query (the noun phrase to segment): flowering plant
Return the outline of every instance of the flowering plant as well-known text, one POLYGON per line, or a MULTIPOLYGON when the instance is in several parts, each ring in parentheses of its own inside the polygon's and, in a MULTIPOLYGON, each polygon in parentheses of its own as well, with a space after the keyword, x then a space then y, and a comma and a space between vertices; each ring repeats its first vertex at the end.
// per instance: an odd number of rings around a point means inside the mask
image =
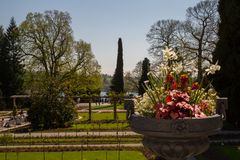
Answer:
MULTIPOLYGON (((194 81, 193 74, 191 71, 186 71, 186 70, 181 63, 177 62, 178 57, 176 53, 170 49, 166 48, 163 52, 163 62, 160 68, 160 73, 149 72, 148 75, 149 81, 146 81, 144 86, 146 91, 142 97, 136 97, 134 101, 137 114, 147 117, 154 117, 158 119, 176 119, 190 117, 203 118, 215 114, 216 99, 217 95, 210 83, 204 89, 201 83, 194 81)), ((212 74, 221 69, 217 63, 210 66, 206 71, 205 75, 212 74)))

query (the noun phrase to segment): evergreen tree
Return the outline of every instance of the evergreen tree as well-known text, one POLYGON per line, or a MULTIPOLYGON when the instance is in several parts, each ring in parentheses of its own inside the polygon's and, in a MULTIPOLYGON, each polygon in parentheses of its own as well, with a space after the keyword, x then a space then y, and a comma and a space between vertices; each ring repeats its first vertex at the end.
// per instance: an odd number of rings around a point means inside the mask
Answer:
POLYGON ((4 36, 3 42, 1 46, 0 65, 0 78, 2 95, 7 98, 6 100, 7 108, 12 107, 11 101, 9 99, 10 96, 15 94, 19 94, 21 92, 23 81, 23 67, 25 67, 21 64, 22 60, 22 56, 20 46, 20 36, 18 28, 16 25, 14 18, 11 18, 9 26, 4 36))
POLYGON ((145 86, 144 81, 147 81, 148 79, 148 73, 150 69, 150 62, 148 58, 146 58, 143 60, 142 67, 142 73, 141 77, 139 81, 139 86, 138 91, 139 95, 143 95, 145 91, 144 86, 144 84, 145 86))
POLYGON ((218 31, 219 39, 214 54, 213 58, 216 63, 217 60, 220 66, 221 66, 221 70, 213 77, 213 84, 216 89, 221 96, 228 97, 228 105, 229 107, 227 111, 227 119, 228 121, 237 125, 240 127, 240 97, 239 99, 240 91, 240 0, 220 0, 219 3, 219 8, 218 8, 220 16, 219 33, 218 31))
MULTIPOLYGON (((2 47, 3 49, 2 45, 3 47, 4 34, 4 30, 2 26, 0 26, 0 74, 2 70, 3 58, 2 47)), ((2 96, 1 86, 2 82, 1 84, 1 78, 0 81, 0 96, 2 96)))
POLYGON ((118 43, 118 49, 117 64, 114 75, 113 74, 113 78, 111 84, 111 88, 110 86, 111 91, 112 91, 118 94, 123 92, 124 90, 124 86, 123 69, 123 51, 122 42, 121 38, 119 38, 118 43))

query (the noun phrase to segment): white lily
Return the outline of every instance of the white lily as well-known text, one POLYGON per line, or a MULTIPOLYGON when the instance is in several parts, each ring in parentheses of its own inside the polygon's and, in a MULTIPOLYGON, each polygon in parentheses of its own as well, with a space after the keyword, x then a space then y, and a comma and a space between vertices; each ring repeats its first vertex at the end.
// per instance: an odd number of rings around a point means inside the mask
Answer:
POLYGON ((178 57, 176 53, 171 49, 173 48, 170 48, 166 47, 163 51, 163 56, 164 60, 168 61, 169 60, 176 60, 178 57))
POLYGON ((220 64, 219 66, 218 64, 218 60, 215 64, 211 64, 209 68, 205 70, 208 76, 210 74, 215 74, 215 72, 220 70, 221 68, 220 64))

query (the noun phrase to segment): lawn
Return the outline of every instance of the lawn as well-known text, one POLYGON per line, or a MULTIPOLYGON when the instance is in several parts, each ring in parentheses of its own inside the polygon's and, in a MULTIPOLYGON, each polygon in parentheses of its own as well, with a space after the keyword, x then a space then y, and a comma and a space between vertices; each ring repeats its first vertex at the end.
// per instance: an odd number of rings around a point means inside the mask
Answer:
POLYGON ((44 152, 46 153, 40 152, 23 152, 17 153, 13 152, 5 153, 0 153, 0 160, 48 160, 146 160, 146 159, 142 153, 137 151, 120 151, 122 152, 114 151, 82 151, 84 152, 78 151, 80 152, 44 152))
MULTIPOLYGON (((71 128, 70 127, 71 131, 78 130, 124 130, 129 129, 129 123, 127 122, 123 122, 125 123, 90 123, 74 124, 71 128)), ((66 128, 65 130, 67 130, 66 128)))
MULTIPOLYGON (((99 112, 95 113, 97 112, 92 112, 92 119, 93 121, 104 120, 114 120, 114 114, 113 112, 107 113, 99 112)), ((89 116, 88 113, 80 113, 78 114, 81 121, 85 121, 88 120, 89 116)), ((117 113, 117 119, 120 120, 126 120, 126 113, 117 113)))
POLYGON ((222 146, 212 145, 209 149, 209 150, 202 154, 196 157, 197 160, 214 160, 212 159, 221 160, 240 160, 240 148, 237 146, 222 146))
MULTIPOLYGON (((97 123, 95 122, 93 123, 87 123, 73 124, 71 127, 65 128, 52 129, 41 131, 44 132, 72 132, 89 131, 97 131, 116 130, 121 131, 130 130, 129 123, 127 122, 123 122, 119 123, 115 122, 101 122, 97 123)), ((41 132, 39 131, 34 131, 37 132, 41 132)))
MULTIPOLYGON (((93 107, 93 110, 113 110, 114 105, 112 104, 108 105, 102 105, 93 107)), ((117 106, 117 109, 124 109, 124 105, 122 104, 117 104, 116 108, 117 106)))
MULTIPOLYGON (((43 145, 52 144, 115 144, 122 143, 120 144, 131 143, 141 143, 142 138, 140 137, 129 137, 121 135, 120 134, 118 138, 116 134, 116 136, 110 137, 90 137, 92 136, 86 137, 88 136, 82 137, 58 137, 60 138, 54 137, 55 138, 49 137, 45 137, 41 138, 37 137, 38 138, 32 137, 28 137, 13 139, 12 137, 12 139, 8 141, 7 145, 40 145, 45 144, 43 145)), ((6 142, 4 143, 0 141, 0 146, 6 145, 6 142)))
POLYGON ((42 131, 44 132, 62 132, 66 131, 67 132, 71 131, 71 132, 75 131, 92 130, 129 130, 129 124, 127 120, 126 122, 126 113, 117 113, 117 121, 114 121, 113 117, 113 113, 106 113, 99 112, 95 113, 92 113, 92 122, 89 122, 88 119, 88 113, 79 113, 79 116, 82 118, 77 120, 76 121, 71 127, 66 128, 52 129, 42 131))

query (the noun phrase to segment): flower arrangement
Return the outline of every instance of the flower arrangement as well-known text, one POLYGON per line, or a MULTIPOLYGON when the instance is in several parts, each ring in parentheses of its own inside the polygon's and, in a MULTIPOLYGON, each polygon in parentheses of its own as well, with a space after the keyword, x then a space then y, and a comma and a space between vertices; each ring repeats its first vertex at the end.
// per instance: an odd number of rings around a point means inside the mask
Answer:
MULTIPOLYGON (((178 119, 191 117, 202 118, 215 114, 215 110, 217 94, 213 88, 210 83, 203 89, 201 81, 200 84, 194 80, 193 75, 193 71, 188 71, 184 68, 182 64, 178 62, 178 57, 176 53, 171 49, 166 48, 163 52, 163 62, 160 66, 160 70, 159 73, 149 72, 148 76, 150 81, 146 81, 144 86, 146 91, 143 96, 136 97, 134 101, 136 110, 136 114, 146 117, 154 117, 157 119, 178 119)), ((206 71, 204 76, 209 74, 213 74, 217 71, 220 70, 220 66, 216 63, 211 65, 206 71)))

